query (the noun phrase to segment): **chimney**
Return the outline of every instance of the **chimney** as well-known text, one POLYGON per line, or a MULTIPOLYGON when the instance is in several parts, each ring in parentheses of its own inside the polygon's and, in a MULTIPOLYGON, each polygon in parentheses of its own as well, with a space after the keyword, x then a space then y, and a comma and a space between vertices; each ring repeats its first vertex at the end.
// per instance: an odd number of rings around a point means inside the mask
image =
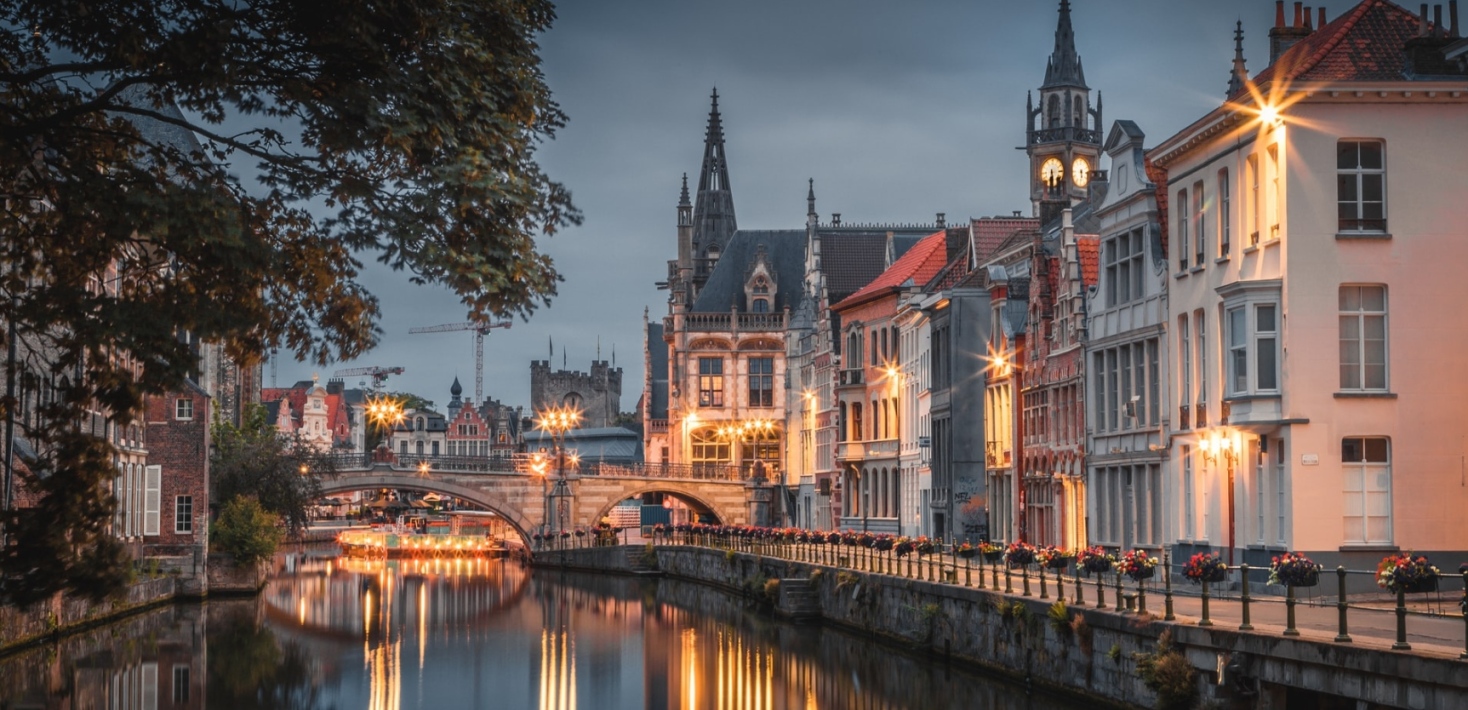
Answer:
POLYGON ((841 223, 841 213, 832 213, 831 224, 833 226, 839 226, 841 223))
POLYGON ((1304 28, 1313 30, 1312 24, 1312 16, 1313 14, 1311 6, 1304 6, 1304 19, 1303 26, 1304 28))
POLYGON ((1270 64, 1273 65, 1278 59, 1282 55, 1297 43, 1311 34, 1313 30, 1309 25, 1307 11, 1303 6, 1303 2, 1295 2, 1294 7, 1294 23, 1289 26, 1285 26, 1284 0, 1277 0, 1276 9, 1276 24, 1269 32, 1270 44, 1270 64))
POLYGON ((1424 37, 1428 35, 1428 4, 1423 2, 1420 6, 1419 19, 1419 27, 1416 37, 1424 37))
POLYGON ((1445 36, 1442 18, 1442 5, 1434 5, 1433 35, 1439 37, 1445 36))
MULTIPOLYGON (((1462 73, 1445 56, 1444 49, 1454 41, 1442 23, 1441 5, 1435 6, 1433 21, 1429 24, 1426 4, 1422 4, 1420 8, 1417 35, 1406 42, 1407 65, 1406 70, 1410 75, 1423 76, 1454 74, 1462 73)), ((1456 9, 1451 4, 1449 10, 1450 17, 1456 9)))
POLYGON ((1316 28, 1318 29, 1327 24, 1326 8, 1322 6, 1318 8, 1318 13, 1319 19, 1316 28))
POLYGON ((946 228, 946 214, 941 212, 936 214, 936 226, 939 228, 946 228))
POLYGON ((1457 0, 1450 0, 1449 5, 1450 26, 1449 31, 1449 36, 1455 38, 1459 38, 1459 21, 1457 0))

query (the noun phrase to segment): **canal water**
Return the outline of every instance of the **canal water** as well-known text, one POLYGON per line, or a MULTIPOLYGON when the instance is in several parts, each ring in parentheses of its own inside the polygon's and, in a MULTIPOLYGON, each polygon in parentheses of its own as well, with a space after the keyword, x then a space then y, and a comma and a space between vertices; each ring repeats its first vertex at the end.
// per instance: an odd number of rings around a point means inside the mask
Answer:
POLYGON ((258 598, 172 605, 0 659, 0 709, 63 708, 110 710, 169 710, 191 708, 446 710, 461 708, 546 710, 719 709, 1065 709, 1079 706, 927 657, 818 626, 786 624, 745 608, 743 601, 700 585, 672 581, 549 572, 498 560, 365 561, 318 555, 282 555, 266 592, 258 598))

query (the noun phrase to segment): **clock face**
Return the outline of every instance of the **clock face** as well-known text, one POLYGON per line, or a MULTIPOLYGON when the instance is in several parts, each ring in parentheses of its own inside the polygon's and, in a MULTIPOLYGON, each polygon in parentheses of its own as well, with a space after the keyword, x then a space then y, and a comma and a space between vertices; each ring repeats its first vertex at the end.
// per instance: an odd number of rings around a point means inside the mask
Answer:
POLYGON ((1043 182, 1048 186, 1054 186, 1059 184, 1062 180, 1064 169, 1060 159, 1052 157, 1046 160, 1042 165, 1040 173, 1043 182))
POLYGON ((1073 171, 1072 175, 1073 183, 1078 187, 1085 187, 1089 180, 1090 165, 1086 159, 1077 157, 1073 163, 1073 171))

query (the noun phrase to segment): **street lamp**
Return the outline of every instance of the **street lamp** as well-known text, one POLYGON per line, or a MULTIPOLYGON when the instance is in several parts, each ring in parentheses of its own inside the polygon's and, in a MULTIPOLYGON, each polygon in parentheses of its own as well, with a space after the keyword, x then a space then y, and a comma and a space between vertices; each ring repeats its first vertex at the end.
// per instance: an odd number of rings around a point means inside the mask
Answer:
MULTIPOLYGON (((569 405, 560 405, 540 411, 536 424, 538 428, 550 434, 555 448, 557 479, 549 498, 555 502, 560 530, 566 530, 568 512, 566 508, 566 500, 571 497, 565 474, 565 462, 564 437, 566 433, 579 425, 581 418, 581 411, 569 405)), ((546 511, 546 524, 549 528, 551 502, 547 500, 546 511)))

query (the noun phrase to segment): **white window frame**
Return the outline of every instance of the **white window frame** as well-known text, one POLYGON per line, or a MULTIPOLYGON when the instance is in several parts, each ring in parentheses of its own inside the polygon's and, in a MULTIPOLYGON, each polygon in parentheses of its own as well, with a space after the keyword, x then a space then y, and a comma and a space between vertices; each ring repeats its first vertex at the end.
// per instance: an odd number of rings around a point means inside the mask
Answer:
POLYGON ((174 534, 181 535, 193 535, 193 510, 192 495, 176 495, 175 500, 175 519, 174 534), (185 509, 188 510, 185 516, 185 509))
POLYGON ((190 398, 183 397, 175 399, 175 420, 182 421, 189 421, 193 419, 194 415, 194 401, 190 398))
POLYGON ((1354 351, 1356 360, 1354 364, 1341 361, 1340 366, 1340 390, 1344 392, 1388 392, 1390 385, 1390 325, 1389 314, 1390 306, 1388 288, 1383 284, 1343 284, 1339 291, 1339 352, 1346 353, 1348 347, 1354 351), (1368 351, 1367 324, 1373 320, 1380 321, 1380 338, 1381 380, 1379 387, 1368 384, 1368 351), (1381 308, 1368 310, 1366 304, 1365 293, 1367 289, 1378 289, 1381 294, 1381 308), (1354 370, 1355 386, 1349 385, 1346 380, 1348 369, 1354 370), (1348 308, 1348 293, 1355 291, 1355 308, 1348 308), (1347 336, 1348 323, 1356 331, 1354 336, 1347 336))
POLYGON ((1185 188, 1178 191, 1175 202, 1178 206, 1177 224, 1179 261, 1178 266, 1180 272, 1184 272, 1188 269, 1190 256, 1189 228, 1191 220, 1189 213, 1190 199, 1189 191, 1185 188))
POLYGON ((1230 174, 1228 168, 1221 168, 1217 173, 1219 201, 1218 212, 1218 258, 1223 259, 1230 257, 1231 245, 1231 191, 1230 174))
POLYGON ((1207 221, 1207 212, 1206 193, 1203 180, 1194 182, 1192 189, 1193 251, 1193 267, 1203 267, 1206 256, 1206 245, 1205 232, 1207 221))
POLYGON ((1392 545, 1394 540, 1392 506, 1392 443, 1388 437, 1376 436, 1353 436, 1342 439, 1343 507, 1343 543, 1347 545, 1392 545), (1367 461, 1367 441, 1384 443, 1384 455, 1373 461, 1367 461), (1347 461, 1346 441, 1360 441, 1360 461, 1347 461), (1383 519, 1384 535, 1373 538, 1370 533, 1372 517, 1383 519), (1378 495, 1377 506, 1382 513, 1372 516, 1371 494, 1378 495), (1352 493, 1360 494, 1358 500, 1352 501, 1352 493))
POLYGON ((1387 197, 1385 155, 1385 141, 1380 139, 1360 138, 1347 138, 1337 141, 1337 182, 1338 232, 1346 234, 1385 234, 1388 230, 1387 197), (1377 202, 1365 200, 1365 186, 1369 179, 1380 176, 1380 226, 1362 226, 1369 219, 1365 217, 1366 206, 1377 202), (1379 146, 1380 166, 1373 168, 1364 167, 1360 158, 1362 145, 1373 144, 1379 146), (1348 167, 1341 165, 1342 148, 1348 144, 1354 146, 1355 160, 1353 166, 1348 167), (1354 192, 1354 197, 1348 201, 1343 198, 1341 189, 1349 180, 1354 192), (1354 216, 1345 216, 1345 209, 1348 205, 1354 208, 1354 216))
POLYGON ((1282 392, 1283 370, 1283 326, 1284 312, 1280 304, 1281 280, 1237 281, 1217 289, 1223 300, 1219 312, 1224 355, 1223 372, 1225 398, 1260 395, 1269 396, 1282 392), (1261 360, 1267 347, 1272 361, 1273 384, 1261 383, 1261 360), (1259 320, 1265 309, 1273 309, 1273 330, 1261 330, 1259 320), (1241 329, 1237 327, 1236 318, 1242 318, 1241 329), (1245 370, 1241 376, 1238 369, 1241 362, 1245 370))
POLYGON ((1181 537, 1186 541, 1196 540, 1196 531, 1197 515, 1195 495, 1196 487, 1194 464, 1190 445, 1183 445, 1181 449, 1182 469, 1182 486, 1181 484, 1183 519, 1181 537))

